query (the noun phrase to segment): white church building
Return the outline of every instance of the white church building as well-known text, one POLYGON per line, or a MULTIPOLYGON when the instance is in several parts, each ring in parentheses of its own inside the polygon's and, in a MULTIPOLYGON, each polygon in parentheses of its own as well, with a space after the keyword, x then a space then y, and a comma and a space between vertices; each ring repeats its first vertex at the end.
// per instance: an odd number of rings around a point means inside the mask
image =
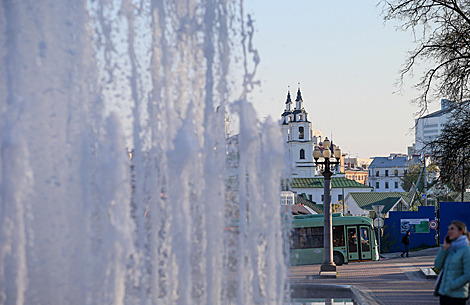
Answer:
MULTIPOLYGON (((315 166, 312 153, 315 145, 319 145, 321 148, 322 134, 321 130, 314 130, 312 124, 308 119, 308 114, 304 107, 300 87, 297 92, 297 96, 295 100, 295 108, 292 107, 293 103, 291 97, 290 91, 288 91, 287 98, 285 104, 286 106, 284 111, 281 116, 281 126, 283 138, 287 144, 289 156, 292 161, 292 178, 311 178, 320 175, 315 166)), ((333 143, 330 149, 334 149, 335 145, 333 143)))

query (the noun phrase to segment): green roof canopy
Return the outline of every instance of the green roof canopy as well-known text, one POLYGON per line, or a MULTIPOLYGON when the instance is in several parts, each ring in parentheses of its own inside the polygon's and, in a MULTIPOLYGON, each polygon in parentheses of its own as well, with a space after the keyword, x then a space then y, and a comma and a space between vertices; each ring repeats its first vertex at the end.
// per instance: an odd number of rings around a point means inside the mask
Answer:
MULTIPOLYGON (((291 184, 291 188, 324 188, 324 178, 293 178, 291 184)), ((331 177, 331 188, 367 188, 372 189, 372 187, 368 186, 346 178, 342 177, 331 177)))
MULTIPOLYGON (((356 193, 354 192, 349 194, 354 200, 359 207, 366 210, 373 210, 373 205, 384 205, 383 213, 386 213, 402 198, 408 205, 412 195, 412 193, 406 192, 365 192, 367 193, 358 192, 356 193)), ((419 203, 418 196, 415 196, 414 205, 420 205, 419 203)))

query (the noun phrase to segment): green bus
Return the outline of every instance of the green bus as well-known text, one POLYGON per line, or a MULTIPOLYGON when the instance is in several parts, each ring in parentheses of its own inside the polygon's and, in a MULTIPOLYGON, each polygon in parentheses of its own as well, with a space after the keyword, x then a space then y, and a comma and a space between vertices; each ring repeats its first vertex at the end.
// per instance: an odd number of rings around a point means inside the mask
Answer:
MULTIPOLYGON (((372 219, 366 217, 356 216, 344 216, 340 213, 333 213, 332 216, 333 260, 335 264, 339 266, 345 263, 359 261, 370 261, 379 259, 378 247, 373 225, 372 219)), ((324 214, 316 214, 314 215, 302 215, 294 216, 292 223, 292 229, 290 239, 290 261, 291 265, 321 264, 324 260, 324 241, 323 229, 324 223, 324 214)))

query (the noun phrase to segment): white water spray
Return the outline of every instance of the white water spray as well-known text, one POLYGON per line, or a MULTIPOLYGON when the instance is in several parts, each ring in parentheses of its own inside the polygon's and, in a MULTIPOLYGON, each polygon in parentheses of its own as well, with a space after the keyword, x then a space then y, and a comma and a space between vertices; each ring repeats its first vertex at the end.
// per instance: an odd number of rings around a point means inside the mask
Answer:
POLYGON ((1 75, 0 80, 0 110, 2 114, 0 129, 0 304, 282 304, 288 298, 279 201, 279 186, 283 164, 283 146, 278 124, 269 120, 262 124, 256 120, 253 107, 244 100, 249 87, 258 59, 251 49, 251 27, 246 27, 241 0, 140 1, 128 0, 75 1, 45 0, 41 1, 4 1, 0 9, 1 75), (240 131, 227 153, 224 116, 226 108, 239 119, 240 131), (129 161, 126 150, 133 147, 133 159, 129 161))

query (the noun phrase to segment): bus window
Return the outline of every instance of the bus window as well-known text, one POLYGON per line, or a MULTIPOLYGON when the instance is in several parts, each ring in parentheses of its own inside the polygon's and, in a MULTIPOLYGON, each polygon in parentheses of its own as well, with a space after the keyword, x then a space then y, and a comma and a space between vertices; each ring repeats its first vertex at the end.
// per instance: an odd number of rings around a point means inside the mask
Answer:
POLYGON ((349 252, 357 252, 357 243, 356 228, 348 228, 348 240, 349 252))
POLYGON ((299 247, 302 248, 306 248, 307 244, 307 239, 306 228, 301 228, 303 229, 299 229, 299 247))
POLYGON ((300 248, 299 245, 299 241, 298 230, 294 229, 291 232, 290 244, 290 248, 292 249, 296 249, 300 248))
POLYGON ((361 247, 362 252, 366 252, 370 251, 370 246, 368 233, 368 229, 363 227, 361 227, 361 247))
POLYGON ((292 233, 291 244, 291 249, 317 248, 323 248, 323 227, 309 227, 307 228, 299 228, 293 229, 292 233))
POLYGON ((336 226, 334 227, 333 228, 333 247, 341 247, 345 246, 344 237, 344 226, 336 226))

